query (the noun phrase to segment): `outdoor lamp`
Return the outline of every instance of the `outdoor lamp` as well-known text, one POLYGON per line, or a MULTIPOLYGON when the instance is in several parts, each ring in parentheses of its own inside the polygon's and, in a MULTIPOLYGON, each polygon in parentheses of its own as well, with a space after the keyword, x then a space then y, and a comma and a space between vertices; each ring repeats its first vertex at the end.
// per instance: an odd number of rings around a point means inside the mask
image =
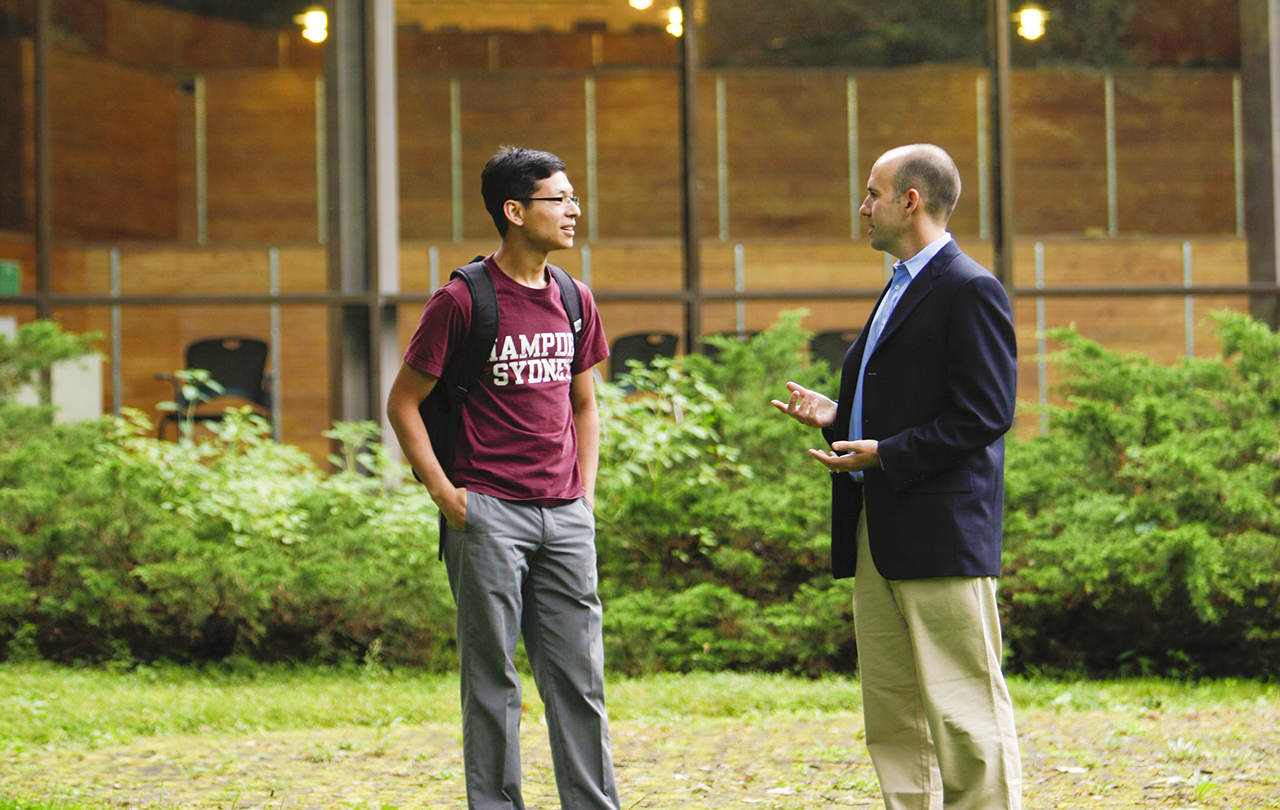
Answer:
POLYGON ((316 6, 311 6, 304 13, 294 17, 294 22, 303 26, 302 36, 313 43, 323 42, 327 37, 327 15, 323 8, 316 6))
POLYGON ((1045 34, 1046 30, 1045 22, 1051 17, 1048 12, 1032 4, 1024 5, 1013 17, 1018 23, 1017 34, 1028 40, 1036 40, 1045 34))
POLYGON ((678 37, 682 36, 683 30, 683 15, 680 6, 674 6, 668 12, 668 24, 665 30, 673 36, 678 37))

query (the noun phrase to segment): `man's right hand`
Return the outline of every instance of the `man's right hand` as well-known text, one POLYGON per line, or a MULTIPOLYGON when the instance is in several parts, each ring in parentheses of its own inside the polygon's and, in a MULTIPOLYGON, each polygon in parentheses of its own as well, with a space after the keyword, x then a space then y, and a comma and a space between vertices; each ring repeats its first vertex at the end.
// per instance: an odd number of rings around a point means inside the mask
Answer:
POLYGON ((450 525, 458 531, 465 531, 466 527, 467 501, 467 492, 466 488, 450 487, 441 493, 439 498, 433 498, 442 514, 450 525))
POLYGON ((837 406, 836 402, 822 394, 805 388, 789 380, 786 385, 789 392, 788 402, 772 400, 772 404, 783 413, 810 427, 824 428, 834 424, 837 406))

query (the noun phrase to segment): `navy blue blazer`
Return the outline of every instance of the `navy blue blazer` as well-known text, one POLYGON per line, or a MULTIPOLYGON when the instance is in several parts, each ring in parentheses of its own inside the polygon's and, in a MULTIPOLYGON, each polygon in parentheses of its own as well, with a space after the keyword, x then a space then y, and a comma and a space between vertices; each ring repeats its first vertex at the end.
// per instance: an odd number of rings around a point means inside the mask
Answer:
MULTIPOLYGON (((832 566, 836 578, 853 576, 856 568, 856 529, 865 495, 870 552, 880 575, 889 580, 958 576, 998 576, 1000 572, 1004 486, 1004 435, 1012 425, 1016 396, 1016 341, 1009 300, 1000 282, 951 241, 920 271, 896 306, 867 365, 863 396, 863 437, 878 440, 882 467, 865 471, 862 484, 843 473, 832 475, 832 566)), ((844 359, 835 423, 823 432, 829 442, 847 440, 855 385, 868 331, 866 327, 844 359)))

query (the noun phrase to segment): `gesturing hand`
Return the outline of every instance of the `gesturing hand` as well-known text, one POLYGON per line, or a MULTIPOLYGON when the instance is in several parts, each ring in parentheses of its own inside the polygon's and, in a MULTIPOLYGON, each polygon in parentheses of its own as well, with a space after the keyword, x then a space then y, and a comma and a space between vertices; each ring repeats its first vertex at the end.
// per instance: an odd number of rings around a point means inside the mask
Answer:
POLYGON ((836 402, 822 394, 805 388, 797 383, 788 380, 786 386, 789 392, 789 397, 787 403, 776 399, 771 402, 777 409, 807 426, 820 428, 827 427, 834 423, 836 412, 836 402))

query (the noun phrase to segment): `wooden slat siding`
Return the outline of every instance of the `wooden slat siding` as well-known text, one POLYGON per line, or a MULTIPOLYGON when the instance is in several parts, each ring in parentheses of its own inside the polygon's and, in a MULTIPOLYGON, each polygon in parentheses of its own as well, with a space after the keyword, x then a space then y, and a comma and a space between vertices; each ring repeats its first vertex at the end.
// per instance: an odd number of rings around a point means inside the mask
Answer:
POLYGON ((101 50, 95 51, 113 62, 144 68, 172 71, 204 70, 220 68, 273 68, 279 65, 278 32, 229 21, 205 17, 168 9, 158 5, 127 0, 106 0, 102 4, 105 35, 101 50))
POLYGON ((277 71, 210 72, 206 78, 208 166, 208 230, 210 242, 316 242, 317 236, 316 128, 315 76, 307 71, 277 71))
POLYGON ((846 77, 845 72, 814 70, 801 72, 745 71, 725 75, 727 139, 731 146, 728 155, 730 238, 804 237, 836 238, 850 234, 846 77))
POLYGON ((454 32, 431 32, 404 28, 397 30, 397 60, 400 71, 483 71, 488 69, 489 51, 489 36, 485 34, 454 32))
MULTIPOLYGON (((29 104, 24 98, 31 85, 29 60, 24 59, 24 46, 22 40, 0 40, 0 155, 4 156, 0 161, 0 228, 18 231, 31 231, 33 227, 32 203, 27 200, 28 179, 32 174, 32 159, 28 154, 31 144, 31 120, 28 116, 29 104)), ((5 244, 0 236, 0 245, 5 244)))
MULTIPOLYGON (((1033 234, 1106 232, 1108 227, 1105 86, 1102 72, 1060 69, 1014 71, 1011 80, 1011 123, 1014 165, 1014 225, 1018 233, 1033 234)), ((970 184, 976 193, 976 182, 970 184)))
POLYGON ((451 239, 453 235, 453 199, 452 194, 450 80, 448 76, 437 72, 401 71, 397 78, 398 101, 400 225, 401 238, 407 240, 451 239))
POLYGON ((661 29, 636 29, 627 33, 605 32, 602 36, 603 64, 612 67, 645 65, 650 66, 676 66, 679 62, 679 40, 669 35, 661 29))
POLYGON ((480 174, 485 164, 501 145, 515 145, 552 152, 565 161, 568 175, 578 194, 586 191, 586 148, 584 82, 580 74, 538 74, 517 72, 498 75, 472 75, 461 78, 463 148, 462 161, 464 236, 469 239, 497 237, 493 221, 485 210, 480 193, 480 174))
MULTIPOLYGON (((598 192, 598 232, 602 238, 623 239, 638 237, 678 237, 681 229, 681 183, 679 101, 678 77, 674 71, 601 72, 596 77, 596 97, 598 192)), ((577 180, 578 185, 585 187, 585 180, 577 180)))
POLYGON ((122 294, 178 294, 217 293, 226 291, 264 293, 269 292, 269 257, 266 249, 236 249, 225 248, 215 251, 138 251, 122 252, 120 260, 120 284, 122 294))
MULTIPOLYGON (((933 143, 945 149, 956 162, 965 187, 949 226, 953 233, 976 234, 980 232, 980 206, 978 188, 978 167, 976 82, 980 70, 963 68, 924 67, 897 70, 857 71, 861 181, 859 188, 864 187, 872 166, 877 158, 891 148, 917 142, 933 143)), ((832 205, 847 206, 847 194, 840 199, 831 201, 832 205)))
POLYGON ((590 68, 593 62, 592 34, 587 32, 554 33, 550 32, 508 32, 496 37, 497 49, 497 70, 563 70, 584 71, 590 68))
MULTIPOLYGON (((176 171, 177 89, 171 79, 54 49, 50 72, 51 174, 55 234, 61 237, 104 239, 139 238, 169 240, 177 237, 176 204, 176 171)), ((30 81, 33 54, 30 42, 23 40, 24 72, 30 81)), ((33 97, 28 93, 23 121, 33 120, 33 97)), ((27 151, 33 154, 33 141, 28 141, 27 151)), ((30 204, 34 205, 34 190, 30 190, 30 204)), ((28 127, 26 138, 34 138, 28 127)))
POLYGON ((1236 227, 1233 128, 1233 73, 1228 71, 1194 71, 1153 70, 1116 72, 1116 97, 1118 220, 1120 233, 1181 234, 1234 233, 1236 227))

